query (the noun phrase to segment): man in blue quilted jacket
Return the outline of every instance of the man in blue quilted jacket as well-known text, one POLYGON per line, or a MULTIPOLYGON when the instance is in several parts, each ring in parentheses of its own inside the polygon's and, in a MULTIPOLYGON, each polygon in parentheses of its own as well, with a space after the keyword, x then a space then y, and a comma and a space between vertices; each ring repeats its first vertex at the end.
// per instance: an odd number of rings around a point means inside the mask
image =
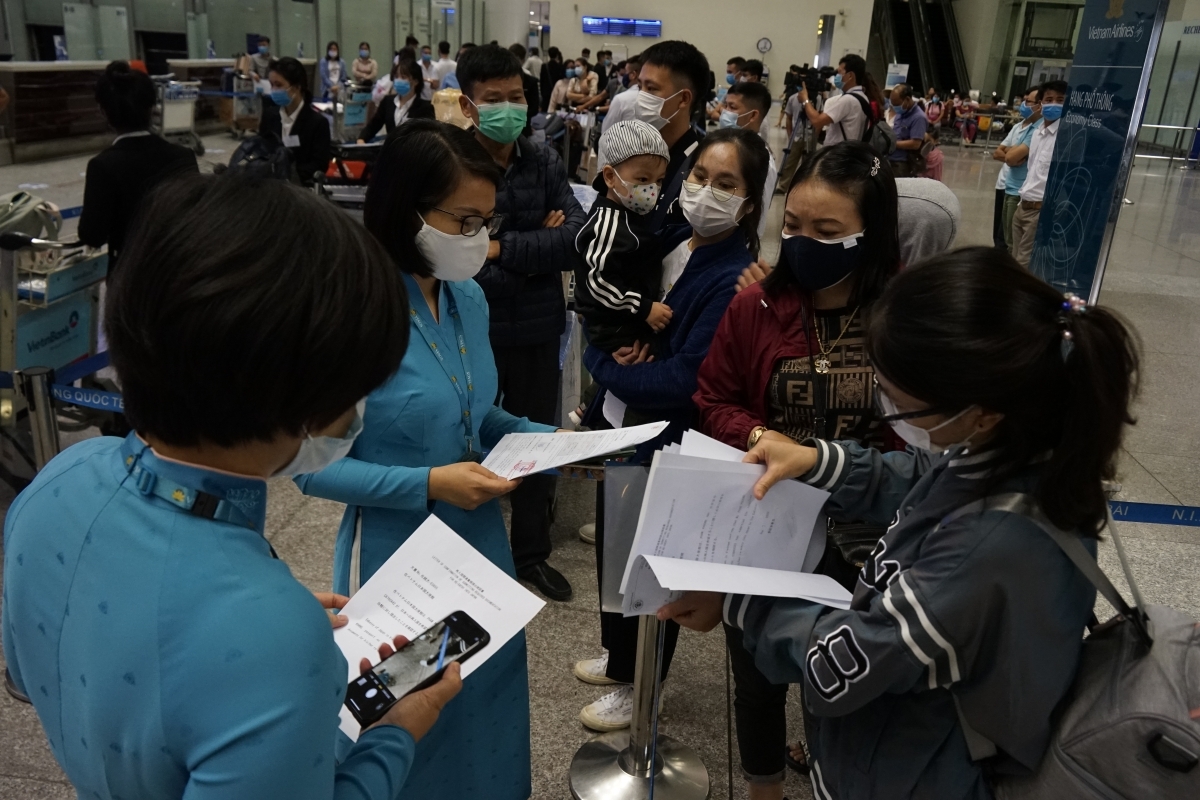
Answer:
MULTIPOLYGON (((562 273, 573 270, 575 239, 587 218, 568 184, 565 167, 556 152, 523 136, 527 107, 519 58, 495 44, 473 48, 459 60, 456 73, 462 92, 460 103, 462 111, 474 124, 476 137, 506 173, 496 196, 496 213, 504 217, 500 232, 491 239, 487 262, 477 277, 490 305, 490 335, 499 377, 499 402, 509 413, 552 425, 558 403, 560 338, 566 325, 562 273)), ((528 476, 512 494, 511 544, 518 576, 538 588, 548 599, 569 600, 573 591, 567 579, 546 562, 551 551, 549 511, 554 485, 552 476, 528 476)))

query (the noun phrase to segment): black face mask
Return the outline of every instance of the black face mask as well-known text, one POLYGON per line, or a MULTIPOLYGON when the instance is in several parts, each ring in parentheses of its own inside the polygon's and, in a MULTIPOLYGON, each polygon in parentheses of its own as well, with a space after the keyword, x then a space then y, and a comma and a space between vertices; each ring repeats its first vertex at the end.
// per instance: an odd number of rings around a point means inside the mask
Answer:
POLYGON ((806 291, 818 291, 836 285, 853 273, 861 262, 863 247, 862 241, 863 233, 830 241, 821 240, 801 235, 785 236, 782 242, 780 266, 786 266, 791 272, 800 288, 806 291))

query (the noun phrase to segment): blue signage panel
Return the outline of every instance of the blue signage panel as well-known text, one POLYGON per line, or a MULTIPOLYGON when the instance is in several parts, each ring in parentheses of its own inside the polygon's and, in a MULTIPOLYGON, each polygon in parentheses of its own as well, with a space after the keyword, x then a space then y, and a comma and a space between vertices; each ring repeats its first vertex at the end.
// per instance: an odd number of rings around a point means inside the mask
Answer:
POLYGON ((18 319, 16 327, 16 365, 19 370, 37 366, 57 369, 90 354, 90 341, 92 306, 88 292, 78 292, 73 296, 47 307, 22 314, 18 319))
POLYGON ((583 33, 597 35, 607 35, 608 31, 608 18, 602 17, 590 17, 586 16, 582 18, 582 29, 583 33))
POLYGON ((1113 196, 1118 189, 1124 191, 1124 176, 1121 167, 1130 130, 1139 124, 1134 111, 1151 41, 1160 4, 1165 10, 1166 0, 1087 0, 1070 73, 1070 85, 1061 120, 1030 266, 1031 270, 1052 284, 1087 298, 1091 292, 1103 247, 1109 246, 1104 234, 1110 215, 1118 211, 1121 198, 1113 196))

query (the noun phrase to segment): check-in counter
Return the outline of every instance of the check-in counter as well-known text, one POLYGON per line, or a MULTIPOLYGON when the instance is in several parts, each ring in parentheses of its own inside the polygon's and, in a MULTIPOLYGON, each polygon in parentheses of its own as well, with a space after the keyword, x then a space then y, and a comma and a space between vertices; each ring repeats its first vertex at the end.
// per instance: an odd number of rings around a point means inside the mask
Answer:
POLYGON ((235 63, 234 59, 181 59, 167 61, 169 71, 175 75, 175 79, 181 81, 199 81, 201 95, 195 106, 195 131, 201 135, 207 135, 229 129, 229 119, 232 112, 223 110, 232 106, 232 99, 218 94, 230 91, 226 84, 225 77, 226 71, 232 69, 235 63))
POLYGON ((0 62, 0 84, 10 96, 9 106, 0 117, 0 164, 20 163, 98 150, 111 143, 113 135, 95 100, 95 84, 109 62, 102 61, 66 61, 62 62, 0 62))

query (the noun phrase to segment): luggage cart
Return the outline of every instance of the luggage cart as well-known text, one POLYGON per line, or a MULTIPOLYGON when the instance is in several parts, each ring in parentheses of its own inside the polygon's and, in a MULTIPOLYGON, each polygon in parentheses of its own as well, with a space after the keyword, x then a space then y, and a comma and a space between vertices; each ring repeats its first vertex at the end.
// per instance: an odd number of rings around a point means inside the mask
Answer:
POLYGON ((97 353, 100 310, 99 286, 108 273, 108 252, 94 252, 77 242, 55 242, 14 234, 0 235, 0 373, 4 373, 0 389, 0 478, 18 491, 28 484, 48 455, 31 426, 29 408, 15 378, 20 370, 30 376, 48 369, 60 369, 97 353))
POLYGON ((152 131, 167 140, 190 148, 198 155, 205 155, 205 146, 194 129, 195 105, 200 93, 200 81, 176 81, 172 74, 154 76, 156 100, 152 116, 151 127, 152 131))
POLYGON ((256 88, 255 83, 251 77, 235 74, 232 83, 231 111, 229 120, 231 133, 235 138, 242 139, 248 134, 257 131, 261 117, 262 99, 256 88))
POLYGON ((333 159, 324 177, 315 187, 317 192, 337 205, 358 221, 362 221, 365 196, 372 168, 383 148, 383 142, 362 144, 336 143, 332 145, 333 159))

